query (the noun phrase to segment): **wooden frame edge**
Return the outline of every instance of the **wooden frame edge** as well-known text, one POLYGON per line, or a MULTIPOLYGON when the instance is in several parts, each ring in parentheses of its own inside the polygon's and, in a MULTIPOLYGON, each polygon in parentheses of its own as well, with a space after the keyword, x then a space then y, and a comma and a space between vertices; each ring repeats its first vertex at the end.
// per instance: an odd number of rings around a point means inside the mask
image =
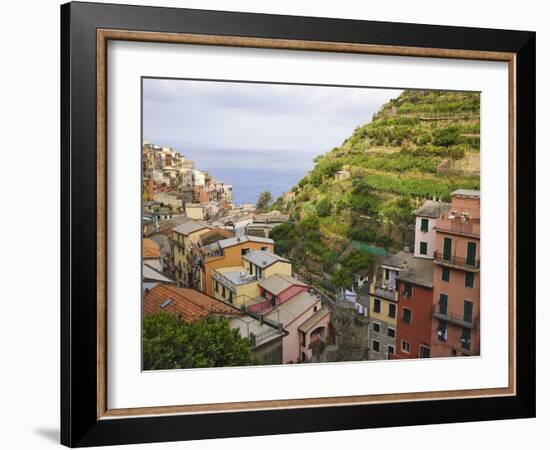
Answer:
POLYGON ((257 38, 221 35, 211 35, 187 33, 176 33, 122 30, 99 28, 97 30, 98 40, 116 40, 165 43, 239 47, 273 49, 351 53, 374 54, 396 56, 423 57, 432 57, 456 59, 486 60, 508 62, 515 57, 514 53, 504 52, 418 47, 398 46, 371 44, 345 43, 322 41, 310 41, 268 38, 257 38))
POLYGON ((97 278, 98 299, 97 312, 97 347, 98 355, 97 378, 97 420, 119 419, 125 417, 137 417, 182 414, 213 413, 278 409, 347 406, 368 404, 510 396, 516 395, 516 269, 515 265, 516 237, 516 201, 515 168, 516 146, 515 138, 516 116, 516 53, 502 52, 397 46, 265 38, 255 38, 231 36, 139 31, 98 28, 96 32, 97 42, 97 197, 97 255, 98 259, 97 278), (107 340, 106 331, 107 323, 106 290, 107 277, 106 228, 107 199, 106 195, 107 139, 107 40, 190 44, 272 49, 372 54, 398 56, 499 61, 508 63, 509 79, 509 248, 513 250, 509 263, 509 356, 508 387, 497 388, 409 393, 258 401, 155 407, 108 409, 107 400, 107 340))

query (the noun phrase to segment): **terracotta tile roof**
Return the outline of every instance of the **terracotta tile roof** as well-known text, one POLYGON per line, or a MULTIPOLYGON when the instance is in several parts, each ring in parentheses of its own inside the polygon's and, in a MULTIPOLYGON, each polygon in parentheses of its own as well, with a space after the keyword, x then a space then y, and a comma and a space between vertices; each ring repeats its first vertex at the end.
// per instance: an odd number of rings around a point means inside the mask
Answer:
POLYGON ((243 315, 238 309, 214 299, 204 294, 193 289, 185 288, 181 288, 165 285, 158 285, 145 293, 143 297, 143 311, 144 315, 160 313, 164 311, 175 315, 182 320, 190 322, 199 320, 211 314, 238 316, 243 315))
POLYGON ((143 239, 142 252, 143 258, 159 258, 161 255, 160 246, 154 240, 150 239, 143 239))

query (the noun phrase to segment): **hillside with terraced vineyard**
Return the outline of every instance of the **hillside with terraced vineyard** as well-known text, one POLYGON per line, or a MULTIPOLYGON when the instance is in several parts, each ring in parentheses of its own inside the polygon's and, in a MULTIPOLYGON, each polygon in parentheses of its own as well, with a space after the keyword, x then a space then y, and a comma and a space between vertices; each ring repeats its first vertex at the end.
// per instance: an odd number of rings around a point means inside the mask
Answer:
POLYGON ((406 90, 397 98, 384 105, 369 123, 359 126, 341 145, 315 158, 315 167, 288 193, 271 207, 289 213, 294 222, 277 227, 273 233, 278 252, 290 256, 304 275, 330 281, 325 283, 330 287, 349 286, 356 275, 369 269, 377 253, 396 250, 412 243, 413 235, 414 209, 426 198, 449 200, 451 192, 457 189, 480 189, 480 142, 479 93, 406 90))

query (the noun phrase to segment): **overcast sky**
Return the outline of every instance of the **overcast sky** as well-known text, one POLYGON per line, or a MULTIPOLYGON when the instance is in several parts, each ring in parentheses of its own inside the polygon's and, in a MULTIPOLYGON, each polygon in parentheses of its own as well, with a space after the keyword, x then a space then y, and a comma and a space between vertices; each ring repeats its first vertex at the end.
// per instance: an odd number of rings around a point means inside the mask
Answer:
POLYGON ((366 88, 350 88, 318 86, 275 85, 271 84, 151 79, 143 79, 143 138, 160 146, 169 146, 198 161, 197 155, 212 152, 218 154, 220 150, 244 150, 250 152, 289 152, 308 160, 341 144, 353 131, 356 127, 369 121, 382 104, 398 96, 401 91, 366 88))

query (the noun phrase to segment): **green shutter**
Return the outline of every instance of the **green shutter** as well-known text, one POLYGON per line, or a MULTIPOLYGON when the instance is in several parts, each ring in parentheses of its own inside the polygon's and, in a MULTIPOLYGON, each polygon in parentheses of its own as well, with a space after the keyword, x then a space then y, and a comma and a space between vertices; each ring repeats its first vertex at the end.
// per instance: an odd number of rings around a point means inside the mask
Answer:
POLYGON ((468 272, 465 275, 465 285, 466 287, 473 288, 474 286, 474 273, 468 272))
POLYGON ((446 315, 447 314, 447 310, 448 296, 445 294, 440 294, 439 303, 439 312, 446 315))
POLYGON ((476 247, 477 247, 475 242, 468 242, 467 251, 467 263, 468 265, 475 266, 476 256, 476 247))
POLYGON ((443 258, 445 260, 449 260, 451 259, 452 239, 450 238, 444 238, 443 258))
POLYGON ((425 255, 427 255, 427 242, 420 242, 420 254, 425 255))
POLYGON ((473 304, 471 301, 465 300, 464 303, 464 316, 463 320, 466 322, 472 322, 473 304))
POLYGON ((428 219, 421 219, 421 230, 422 232, 426 232, 428 231, 428 227, 429 223, 428 219))

